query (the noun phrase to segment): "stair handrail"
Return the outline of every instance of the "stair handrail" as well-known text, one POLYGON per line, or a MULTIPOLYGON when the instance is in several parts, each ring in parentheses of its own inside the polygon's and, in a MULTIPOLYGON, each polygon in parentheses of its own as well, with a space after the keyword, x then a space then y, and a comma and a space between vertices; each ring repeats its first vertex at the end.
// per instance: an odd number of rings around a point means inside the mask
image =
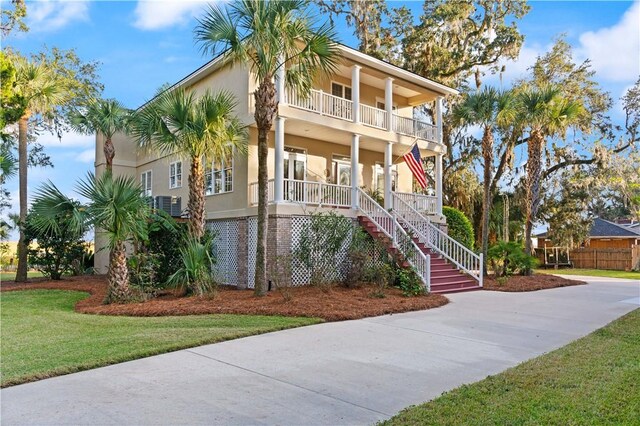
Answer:
POLYGON ((381 206, 360 188, 358 188, 358 207, 361 213, 381 230, 385 235, 391 239, 393 246, 398 249, 416 272, 425 286, 427 292, 430 292, 431 274, 431 268, 430 255, 424 253, 412 238, 398 222, 395 217, 381 206))
POLYGON ((483 287, 483 257, 482 253, 477 254, 460 243, 431 223, 431 220, 423 215, 399 197, 392 193, 393 199, 393 216, 400 219, 400 221, 408 226, 411 231, 415 233, 419 241, 431 249, 435 251, 455 265, 460 270, 469 275, 477 281, 479 286, 483 287))

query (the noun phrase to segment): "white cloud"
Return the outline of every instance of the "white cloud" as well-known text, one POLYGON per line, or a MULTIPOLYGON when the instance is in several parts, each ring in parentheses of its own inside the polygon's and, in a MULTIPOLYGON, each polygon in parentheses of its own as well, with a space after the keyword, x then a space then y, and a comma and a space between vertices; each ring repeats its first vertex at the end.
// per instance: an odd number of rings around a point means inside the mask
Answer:
POLYGON ((95 159, 95 149, 88 149, 83 151, 75 157, 76 161, 84 163, 94 163, 95 159))
POLYGON ((63 1, 61 0, 44 0, 46 1, 32 2, 28 2, 28 26, 33 31, 54 31, 62 28, 75 21, 89 21, 88 5, 88 1, 84 0, 63 1))
POLYGON ((36 141, 46 147, 65 147, 63 148, 73 147, 77 148, 94 146, 95 142, 95 135, 84 135, 72 132, 64 133, 60 139, 56 136, 49 133, 42 134, 36 141))
POLYGON ((610 27, 601 28, 597 30, 584 33, 579 37, 580 46, 577 50, 580 57, 584 59, 590 58, 599 78, 619 82, 634 82, 640 73, 640 3, 634 2, 625 13, 617 24, 610 27))
POLYGON ((166 0, 139 0, 134 11, 135 16, 134 27, 144 30, 155 30, 169 28, 178 25, 183 25, 205 8, 206 4, 206 0, 194 1, 166 0))

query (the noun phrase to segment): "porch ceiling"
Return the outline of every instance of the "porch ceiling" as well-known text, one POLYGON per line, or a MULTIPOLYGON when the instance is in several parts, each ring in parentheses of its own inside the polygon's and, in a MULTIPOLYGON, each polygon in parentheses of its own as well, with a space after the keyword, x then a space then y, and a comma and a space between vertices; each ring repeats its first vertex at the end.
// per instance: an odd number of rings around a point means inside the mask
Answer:
MULTIPOLYGON (((436 99, 437 95, 417 86, 414 84, 394 78, 393 91, 394 95, 398 95, 410 99, 419 100, 419 103, 413 103, 410 105, 416 105, 436 99)), ((363 66, 360 72, 360 82, 362 84, 377 88, 381 90, 385 90, 385 80, 389 75, 377 70, 368 68, 363 66)), ((345 65, 343 64, 339 66, 338 74, 348 79, 351 79, 351 65, 345 65)))

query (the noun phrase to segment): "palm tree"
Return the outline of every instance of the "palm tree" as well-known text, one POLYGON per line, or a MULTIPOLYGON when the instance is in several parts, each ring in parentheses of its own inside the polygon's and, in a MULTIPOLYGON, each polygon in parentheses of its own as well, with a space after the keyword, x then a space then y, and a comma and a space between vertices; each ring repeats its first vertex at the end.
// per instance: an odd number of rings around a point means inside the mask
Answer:
POLYGON ((23 225, 26 221, 27 211, 27 179, 28 161, 27 140, 29 121, 32 116, 37 115, 50 118, 57 106, 64 102, 67 96, 67 91, 64 84, 46 62, 34 62, 19 56, 12 56, 16 72, 14 91, 20 97, 24 107, 24 112, 18 121, 18 148, 19 200, 20 230, 17 248, 18 256, 18 265, 15 282, 25 282, 27 278, 27 248, 25 243, 23 225))
POLYGON ((523 91, 519 93, 517 101, 518 117, 523 129, 528 130, 529 134, 528 142, 528 156, 526 168, 527 175, 525 181, 526 200, 525 205, 526 220, 525 231, 525 252, 529 254, 533 251, 531 236, 533 227, 533 223, 537 216, 540 200, 542 151, 547 137, 563 136, 570 125, 578 122, 582 115, 583 109, 581 103, 569 99, 563 95, 559 88, 552 85, 546 85, 539 87, 525 87, 523 91))
POLYGON ((115 155, 115 149, 112 140, 113 136, 118 132, 122 132, 126 133, 128 130, 131 111, 127 109, 115 99, 97 99, 89 103, 84 111, 77 111, 70 116, 70 123, 72 127, 76 132, 86 134, 98 133, 103 135, 104 139, 104 144, 103 149, 105 157, 107 171, 112 171, 113 159, 115 155))
MULTIPOLYGON (((484 172, 483 177, 483 198, 482 221, 481 249, 485 260, 487 256, 489 233, 489 221, 492 202, 491 185, 493 171, 494 145, 494 129, 515 119, 515 111, 513 107, 513 95, 509 92, 502 92, 490 87, 485 87, 484 89, 468 95, 463 102, 457 105, 453 112, 453 119, 459 123, 469 125, 478 125, 482 127, 483 133, 481 145, 484 172)), ((486 265, 483 265, 483 272, 486 276, 486 265)))
POLYGON ((131 295, 129 281, 126 252, 127 241, 143 240, 147 238, 147 221, 150 211, 148 200, 141 196, 141 188, 134 178, 122 176, 114 178, 111 172, 107 172, 96 178, 92 173, 77 185, 78 194, 89 200, 88 205, 80 205, 66 196, 51 182, 42 185, 36 192, 33 205, 34 219, 31 224, 38 230, 58 232, 56 217, 63 215, 70 217, 70 225, 66 232, 76 232, 80 235, 89 223, 106 235, 110 252, 108 278, 108 287, 105 303, 129 301, 131 295))
POLYGON ((205 172, 202 161, 209 163, 229 157, 234 153, 245 154, 247 149, 247 140, 246 127, 234 116, 234 110, 237 104, 233 96, 226 92, 212 93, 208 91, 198 98, 193 91, 188 93, 181 87, 163 93, 149 104, 136 113, 132 123, 131 132, 142 148, 149 147, 165 154, 181 153, 188 155, 190 159, 188 212, 190 216, 189 227, 190 234, 195 238, 200 238, 204 235, 205 225, 205 172))
POLYGON ((268 195, 267 191, 268 175, 267 161, 268 153, 268 136, 278 111, 278 104, 274 79, 279 70, 285 68, 285 84, 296 89, 302 94, 308 94, 314 79, 332 74, 337 68, 339 56, 334 29, 327 23, 316 27, 307 0, 241 0, 227 4, 226 10, 219 5, 211 5, 195 29, 196 40, 201 43, 205 52, 215 54, 222 52, 233 62, 248 65, 255 76, 258 86, 254 93, 255 103, 255 119, 258 132, 258 228, 255 279, 255 295, 265 295, 267 290, 266 272, 267 268, 266 246, 267 242, 268 195))

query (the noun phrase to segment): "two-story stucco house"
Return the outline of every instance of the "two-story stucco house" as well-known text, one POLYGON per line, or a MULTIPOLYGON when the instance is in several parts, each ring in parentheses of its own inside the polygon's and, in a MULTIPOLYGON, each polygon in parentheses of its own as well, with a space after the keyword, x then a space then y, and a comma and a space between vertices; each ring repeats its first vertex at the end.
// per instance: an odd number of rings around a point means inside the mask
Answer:
MULTIPOLYGON (((282 72, 276 78, 279 108, 273 131, 269 137, 269 257, 290 253, 312 210, 336 209, 343 215, 357 219, 372 234, 385 236, 399 248, 398 239, 407 238, 414 249, 406 256, 432 290, 461 290, 481 284, 479 257, 453 241, 440 229, 446 229, 442 213, 442 157, 446 150, 442 142, 442 97, 458 93, 452 89, 341 45, 342 61, 337 73, 316 84, 308 98, 285 88, 282 72), (417 143, 423 156, 435 156, 435 187, 432 196, 413 194, 413 175, 401 157, 417 143), (435 101, 437 118, 434 124, 414 119, 414 107, 435 101), (375 203, 363 189, 375 190, 384 195, 384 207, 375 203)), ((205 89, 230 91, 238 100, 237 114, 249 127, 249 150, 246 156, 236 156, 208 165, 206 176, 206 207, 208 226, 217 233, 216 253, 220 281, 240 287, 252 287, 254 279, 257 226, 257 132, 253 115, 253 93, 257 85, 252 72, 241 64, 229 64, 224 57, 218 57, 175 84, 201 93, 205 89)), ((137 151, 135 142, 122 134, 114 139, 116 151, 113 173, 133 176, 140 181, 146 194, 153 197, 157 206, 179 213, 187 204, 188 159, 175 155, 162 156, 137 151)), ((102 141, 98 135, 96 146, 96 174, 105 170, 102 141)), ((108 253, 103 251, 96 254, 96 268, 103 273, 106 269, 108 253)), ((294 284, 304 284, 307 277, 303 271, 293 271, 294 284)), ((95 244, 98 249, 104 245, 98 236, 95 244)))

